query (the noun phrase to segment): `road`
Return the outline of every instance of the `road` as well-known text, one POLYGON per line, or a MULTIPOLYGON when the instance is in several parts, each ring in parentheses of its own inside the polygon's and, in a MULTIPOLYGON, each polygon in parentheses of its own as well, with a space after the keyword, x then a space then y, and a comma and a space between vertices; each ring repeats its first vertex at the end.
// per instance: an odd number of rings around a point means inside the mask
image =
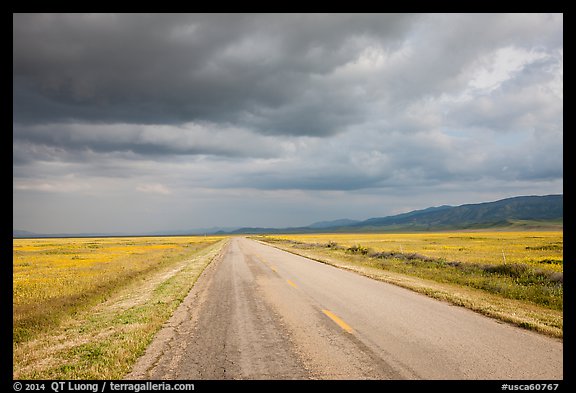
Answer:
POLYGON ((208 267, 171 319, 159 333, 126 379, 417 379, 563 379, 563 346, 561 341, 496 321, 463 308, 429 298, 411 291, 317 262, 244 238, 231 238, 220 258, 208 267))

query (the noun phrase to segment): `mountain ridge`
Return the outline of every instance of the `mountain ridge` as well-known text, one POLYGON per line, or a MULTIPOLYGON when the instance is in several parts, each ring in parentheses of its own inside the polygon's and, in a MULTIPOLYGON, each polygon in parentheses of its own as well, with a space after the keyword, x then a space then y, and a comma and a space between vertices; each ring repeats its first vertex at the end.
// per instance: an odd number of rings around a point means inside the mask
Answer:
POLYGON ((406 225, 419 226, 425 225, 430 227, 451 226, 493 225, 499 222, 508 222, 512 220, 551 220, 563 218, 563 195, 547 195, 545 196, 522 196, 507 198, 491 202, 485 202, 474 204, 465 204, 457 206, 445 206, 437 208, 430 208, 392 216, 369 219, 355 225, 362 226, 406 225))
MULTIPOLYGON (((462 229, 502 228, 513 225, 518 221, 563 221, 563 194, 552 194, 541 196, 517 196, 490 202, 485 202, 455 206, 442 205, 390 216, 370 218, 350 225, 327 227, 321 229, 327 232, 361 232, 384 231, 420 231, 462 229)), ((318 230, 305 225, 305 227, 275 228, 242 228, 232 232, 236 234, 292 233, 310 233, 318 230)))

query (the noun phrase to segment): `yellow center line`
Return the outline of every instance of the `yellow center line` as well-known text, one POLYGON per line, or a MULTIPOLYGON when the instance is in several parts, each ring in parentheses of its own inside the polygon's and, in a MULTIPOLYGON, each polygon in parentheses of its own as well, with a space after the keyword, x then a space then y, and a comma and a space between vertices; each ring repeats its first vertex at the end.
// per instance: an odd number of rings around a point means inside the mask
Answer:
POLYGON ((298 288, 296 284, 290 280, 287 280, 287 283, 293 287, 296 288, 298 288))
POLYGON ((276 268, 272 265, 270 264, 258 257, 255 257, 256 260, 268 267, 273 271, 277 273, 277 272, 276 268))
POLYGON ((321 311, 331 319, 344 330, 349 333, 353 333, 353 329, 346 323, 341 319, 333 313, 328 310, 323 310, 321 311))

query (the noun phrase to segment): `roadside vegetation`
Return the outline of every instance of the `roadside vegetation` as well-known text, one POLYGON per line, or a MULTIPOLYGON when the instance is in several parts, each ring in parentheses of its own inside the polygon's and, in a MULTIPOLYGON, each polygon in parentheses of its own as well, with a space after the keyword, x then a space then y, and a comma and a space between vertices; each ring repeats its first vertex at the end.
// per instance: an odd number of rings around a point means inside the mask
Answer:
POLYGON ((520 326, 562 338, 563 315, 563 232, 549 232, 468 232, 397 234, 321 234, 261 236, 256 238, 292 252, 343 268, 353 270, 380 280, 391 282, 455 304, 461 305, 520 326))
POLYGON ((18 379, 120 379, 143 352, 155 333, 170 316, 187 294, 202 271, 218 254, 225 241, 222 237, 143 237, 139 238, 30 239, 15 239, 13 243, 13 378, 18 379))

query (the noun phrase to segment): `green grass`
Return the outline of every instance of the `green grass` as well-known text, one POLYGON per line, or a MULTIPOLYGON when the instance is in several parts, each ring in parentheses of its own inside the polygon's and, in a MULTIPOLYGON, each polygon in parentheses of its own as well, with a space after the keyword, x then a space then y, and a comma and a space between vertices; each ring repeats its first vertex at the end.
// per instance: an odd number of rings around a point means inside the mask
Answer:
POLYGON ((386 258, 367 256, 365 261, 360 262, 368 265, 400 273, 407 274, 439 282, 452 283, 467 286, 500 295, 506 298, 522 300, 559 310, 563 309, 563 289, 562 276, 554 272, 545 272, 526 265, 517 263, 496 265, 453 262, 449 262, 445 260, 408 255, 407 257, 399 256, 386 258))

